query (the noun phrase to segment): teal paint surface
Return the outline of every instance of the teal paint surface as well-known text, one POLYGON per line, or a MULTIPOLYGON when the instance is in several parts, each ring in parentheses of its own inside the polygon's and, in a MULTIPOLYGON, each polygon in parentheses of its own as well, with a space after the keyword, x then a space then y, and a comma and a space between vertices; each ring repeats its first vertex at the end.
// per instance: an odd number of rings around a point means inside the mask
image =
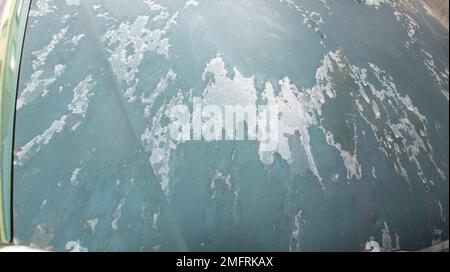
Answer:
POLYGON ((426 12, 419 1, 383 1, 378 5, 357 1, 242 1, 133 1, 133 5, 120 1, 65 1, 33 0, 24 48, 23 64, 19 89, 15 149, 14 187, 15 237, 22 244, 60 251, 361 251, 372 238, 386 251, 397 249, 419 249, 448 238, 448 31, 426 12), (280 148, 272 153, 261 152, 258 141, 175 142, 169 138, 168 110, 175 104, 190 104, 193 97, 208 97, 215 101, 247 100, 254 89, 253 103, 264 104, 278 103, 283 111, 280 122, 284 125, 280 148))

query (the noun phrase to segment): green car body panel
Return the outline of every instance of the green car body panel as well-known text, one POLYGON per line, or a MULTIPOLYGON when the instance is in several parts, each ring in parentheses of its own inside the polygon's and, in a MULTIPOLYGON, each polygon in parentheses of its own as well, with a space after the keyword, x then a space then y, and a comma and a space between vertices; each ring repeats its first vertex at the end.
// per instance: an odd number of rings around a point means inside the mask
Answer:
POLYGON ((0 153, 1 157, 0 172, 0 243, 7 243, 11 241, 11 213, 12 209, 11 205, 12 163, 12 154, 15 106, 17 91, 17 84, 19 72, 19 67, 21 51, 29 7, 31 1, 27 0, 9 0, 4 3, 3 14, 0 15, 0 115, 0 132, 1 138, 0 153))

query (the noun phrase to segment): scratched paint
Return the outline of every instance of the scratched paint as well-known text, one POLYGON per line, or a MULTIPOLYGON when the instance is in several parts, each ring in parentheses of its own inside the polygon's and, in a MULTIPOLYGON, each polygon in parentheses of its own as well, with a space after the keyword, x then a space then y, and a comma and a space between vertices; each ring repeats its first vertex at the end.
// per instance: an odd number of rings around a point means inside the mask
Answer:
POLYGON ((60 251, 163 251, 174 250, 211 251, 233 250, 312 251, 345 251, 417 249, 448 238, 448 31, 417 1, 268 1, 165 1, 143 0, 123 8, 123 1, 64 1, 38 0, 33 2, 25 44, 17 107, 14 209, 15 239, 19 244, 60 251), (278 148, 267 153, 258 141, 175 141, 170 136, 169 116, 172 106, 191 103, 194 96, 218 104, 254 104, 277 105, 281 109, 278 148))

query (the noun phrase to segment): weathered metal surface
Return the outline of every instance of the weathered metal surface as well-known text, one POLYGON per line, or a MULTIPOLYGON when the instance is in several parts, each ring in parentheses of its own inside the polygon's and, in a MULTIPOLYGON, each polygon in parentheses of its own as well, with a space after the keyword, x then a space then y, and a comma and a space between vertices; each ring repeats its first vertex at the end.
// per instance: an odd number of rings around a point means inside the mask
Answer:
POLYGON ((57 251, 150 251, 169 250, 352 251, 376 249, 380 251, 417 250, 448 239, 448 123, 448 31, 433 17, 428 14, 420 1, 236 0, 136 0, 131 4, 125 0, 33 1, 25 46, 17 106, 14 179, 15 239, 19 244, 57 251), (220 104, 259 103, 280 105, 280 146, 275 152, 264 152, 259 141, 177 141, 170 138, 168 113, 175 104, 189 104, 195 96, 220 104))

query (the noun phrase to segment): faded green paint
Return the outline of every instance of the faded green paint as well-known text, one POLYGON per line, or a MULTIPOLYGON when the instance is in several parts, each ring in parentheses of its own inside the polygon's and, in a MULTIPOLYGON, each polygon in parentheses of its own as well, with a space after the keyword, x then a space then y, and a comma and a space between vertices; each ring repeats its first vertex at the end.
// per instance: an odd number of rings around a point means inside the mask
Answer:
POLYGON ((23 54, 18 90, 14 148, 14 240, 20 245, 56 251, 310 251, 417 250, 448 239, 448 115, 448 31, 426 12, 419 0, 376 1, 242 0, 175 1, 171 0, 140 1, 124 6, 125 0, 93 0, 73 1, 41 0, 32 2, 23 54), (176 105, 190 105, 197 96, 209 104, 228 105, 280 105, 280 140, 277 152, 262 152, 258 141, 174 141, 170 136, 171 120, 169 112, 176 105))
POLYGON ((0 158, 1 162, 0 167, 0 243, 7 243, 11 241, 11 209, 12 149, 15 105, 17 90, 17 82, 19 70, 20 57, 28 10, 30 4, 30 0, 7 0, 4 4, 0 17, 0 118, 0 133, 1 137, 0 152, 0 158))

